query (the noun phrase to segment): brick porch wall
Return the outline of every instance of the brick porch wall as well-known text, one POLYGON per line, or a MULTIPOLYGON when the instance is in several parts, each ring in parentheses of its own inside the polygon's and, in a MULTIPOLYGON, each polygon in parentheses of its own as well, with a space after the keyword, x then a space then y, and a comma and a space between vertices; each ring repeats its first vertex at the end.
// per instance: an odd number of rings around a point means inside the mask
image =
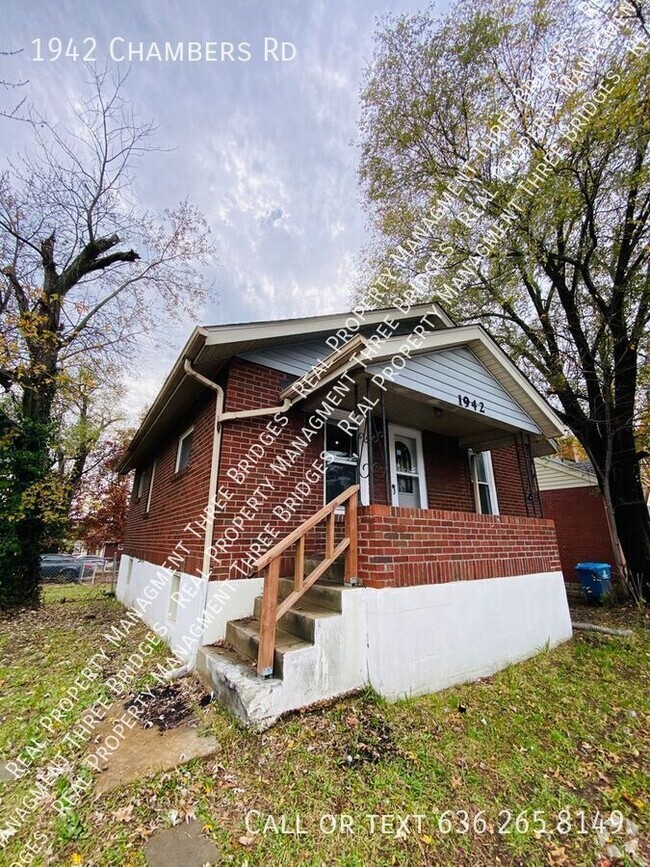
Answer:
POLYGON ((399 509, 378 504, 359 508, 359 575, 364 585, 378 588, 408 586, 556 571, 560 569, 560 559, 553 521, 515 516, 486 516, 456 511, 399 509))

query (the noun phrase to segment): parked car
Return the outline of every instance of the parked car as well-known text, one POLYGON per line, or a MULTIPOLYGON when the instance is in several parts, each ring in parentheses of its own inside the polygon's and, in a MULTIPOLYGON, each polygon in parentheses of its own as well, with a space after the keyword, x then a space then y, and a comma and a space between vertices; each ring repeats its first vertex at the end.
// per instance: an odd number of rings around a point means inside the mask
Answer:
MULTIPOLYGON (((86 566, 83 562, 71 555, 56 553, 58 554, 46 554, 41 556, 41 579, 44 581, 75 582, 79 582, 85 574, 86 566)), ((90 574, 92 574, 92 567, 90 567, 90 574)))
POLYGON ((84 565, 84 571, 82 575, 82 579, 89 579, 93 577, 95 570, 105 570, 111 567, 113 561, 98 555, 76 555, 75 559, 82 562, 84 565))
POLYGON ((85 563, 90 564, 94 567, 95 566, 99 566, 104 567, 107 563, 112 561, 107 561, 104 557, 97 555, 75 555, 75 559, 79 560, 85 563))

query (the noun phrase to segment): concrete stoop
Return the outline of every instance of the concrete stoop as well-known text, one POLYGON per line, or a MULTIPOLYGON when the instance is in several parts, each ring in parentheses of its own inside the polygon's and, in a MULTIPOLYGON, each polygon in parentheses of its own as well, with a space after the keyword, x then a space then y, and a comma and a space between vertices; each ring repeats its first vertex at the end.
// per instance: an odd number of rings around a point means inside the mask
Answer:
MULTIPOLYGON (((268 729, 282 714, 358 689, 366 683, 365 656, 366 626, 365 607, 358 589, 327 581, 314 584, 278 622, 273 677, 264 680, 257 675, 255 665, 259 640, 261 597, 256 598, 252 617, 228 622, 226 630, 226 646, 204 646, 198 652, 197 671, 215 693, 217 700, 228 709, 247 727, 259 730, 268 729)), ((280 582, 280 597, 285 598, 293 589, 293 579, 283 578, 280 582)))

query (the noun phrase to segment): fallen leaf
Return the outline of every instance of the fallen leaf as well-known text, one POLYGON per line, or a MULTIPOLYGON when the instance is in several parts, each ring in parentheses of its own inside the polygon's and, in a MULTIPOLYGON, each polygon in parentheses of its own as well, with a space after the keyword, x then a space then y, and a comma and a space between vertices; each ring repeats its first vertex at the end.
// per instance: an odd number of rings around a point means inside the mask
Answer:
POLYGON ((641 799, 636 799, 630 796, 625 793, 624 792, 621 796, 624 800, 633 806, 640 811, 644 810, 645 804, 641 799))
POLYGON ((248 836, 243 836, 239 838, 239 843, 244 846, 249 846, 253 844, 254 842, 254 837, 248 836))
POLYGON ((119 808, 113 812, 113 818, 119 821, 126 822, 130 822, 132 818, 133 805, 129 804, 128 806, 119 808))
POLYGON ((571 863, 567 855, 565 847, 552 846, 547 855, 548 864, 552 867, 571 867, 571 863))

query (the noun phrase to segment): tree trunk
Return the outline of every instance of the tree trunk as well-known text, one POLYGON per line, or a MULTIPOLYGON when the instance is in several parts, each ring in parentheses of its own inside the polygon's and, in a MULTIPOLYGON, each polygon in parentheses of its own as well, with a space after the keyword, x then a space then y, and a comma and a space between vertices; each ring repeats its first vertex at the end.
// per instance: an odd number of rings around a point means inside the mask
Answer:
POLYGON ((607 433, 606 426, 597 427, 592 425, 586 432, 584 426, 576 424, 573 430, 588 454, 597 474, 599 487, 604 496, 609 495, 617 539, 612 539, 614 549, 619 545, 622 550, 629 576, 640 590, 645 600, 650 600, 650 516, 644 499, 633 431, 630 426, 609 435, 611 439, 610 446, 606 445, 607 433))
POLYGON ((650 517, 644 498, 634 440, 630 432, 624 431, 614 437, 612 453, 612 466, 609 479, 614 516, 619 539, 633 583, 641 588, 645 600, 650 601, 650 517))
MULTIPOLYGON (((47 382, 25 388, 22 404, 22 429, 18 442, 19 464, 16 468, 15 481, 18 493, 23 496, 46 478, 49 468, 48 455, 53 394, 50 377, 47 382)), ((37 607, 40 602, 40 558, 46 533, 46 524, 43 512, 43 497, 29 497, 16 526, 16 537, 20 552, 16 560, 7 600, 11 605, 37 607)))

